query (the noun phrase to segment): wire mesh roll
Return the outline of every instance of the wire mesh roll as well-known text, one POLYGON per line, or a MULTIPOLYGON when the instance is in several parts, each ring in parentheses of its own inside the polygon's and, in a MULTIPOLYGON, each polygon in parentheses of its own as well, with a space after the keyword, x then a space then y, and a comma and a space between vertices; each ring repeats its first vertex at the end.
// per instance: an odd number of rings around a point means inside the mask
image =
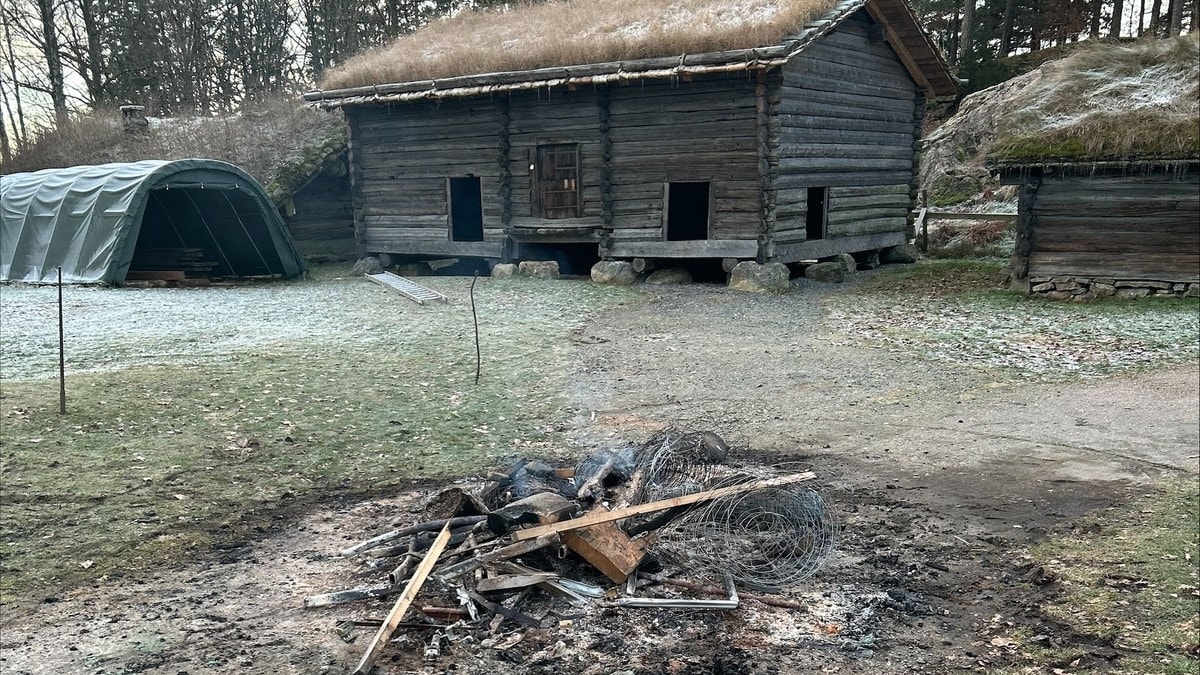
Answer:
POLYGON ((833 556, 838 530, 836 515, 826 499, 816 490, 800 486, 783 486, 760 489, 721 498, 682 516, 660 531, 656 550, 677 563, 687 567, 727 572, 740 582, 752 588, 773 592, 790 590, 812 575, 833 556))
POLYGON ((710 482, 713 471, 713 461, 703 432, 685 434, 669 429, 656 434, 638 452, 638 468, 641 473, 641 489, 636 501, 643 502, 659 500, 700 491, 710 482))

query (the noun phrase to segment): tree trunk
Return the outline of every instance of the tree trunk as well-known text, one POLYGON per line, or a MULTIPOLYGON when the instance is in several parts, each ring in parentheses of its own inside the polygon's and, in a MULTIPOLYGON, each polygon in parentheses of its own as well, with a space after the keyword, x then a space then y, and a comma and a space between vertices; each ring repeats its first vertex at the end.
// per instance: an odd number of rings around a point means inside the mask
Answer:
POLYGON ((37 0, 41 18, 43 38, 43 54, 46 60, 50 91, 56 118, 56 122, 61 123, 66 119, 67 112, 61 56, 59 50, 55 17, 55 9, 53 0, 37 0))
POLYGON ((1004 9, 1002 30, 999 57, 1003 58, 1011 54, 1012 48, 1012 41, 1013 25, 1015 17, 1015 0, 1006 0, 1004 9))
POLYGON ((1138 16, 1137 35, 1139 37, 1143 36, 1145 29, 1145 20, 1146 0, 1140 0, 1140 4, 1137 16, 1138 16))
POLYGON ((94 0, 79 0, 80 14, 84 29, 86 42, 86 50, 89 62, 84 75, 90 100, 93 105, 97 104, 104 99, 103 93, 105 68, 101 32, 96 15, 94 0))
MULTIPOLYGON (((0 19, 3 19, 2 25, 4 34, 7 62, 9 69, 10 79, 13 84, 12 100, 15 102, 16 114, 13 125, 15 145, 19 151, 28 140, 21 96, 21 87, 17 69, 16 54, 11 30, 7 14, 0 11, 0 19)), ((4 103, 8 105, 8 99, 4 99, 4 103)), ((10 110, 9 118, 13 117, 10 110)))
POLYGON ((0 77, 0 101, 4 101, 4 105, 0 106, 0 161, 6 169, 11 162, 12 156, 4 109, 7 105, 7 94, 3 82, 3 77, 0 77))
POLYGON ((975 19, 975 4, 976 0, 964 0, 961 33, 961 42, 959 46, 959 56, 958 61, 960 65, 965 62, 971 48, 972 35, 975 19))
POLYGON ((1114 39, 1119 38, 1122 30, 1122 16, 1124 12, 1124 0, 1113 0, 1113 15, 1109 24, 1108 37, 1114 39))
POLYGON ((1184 0, 1171 0, 1169 26, 1168 35, 1173 36, 1177 36, 1181 34, 1182 24, 1182 10, 1184 0))
POLYGON ((1149 24, 1149 32, 1152 36, 1161 37, 1161 20, 1162 0, 1153 0, 1149 24))

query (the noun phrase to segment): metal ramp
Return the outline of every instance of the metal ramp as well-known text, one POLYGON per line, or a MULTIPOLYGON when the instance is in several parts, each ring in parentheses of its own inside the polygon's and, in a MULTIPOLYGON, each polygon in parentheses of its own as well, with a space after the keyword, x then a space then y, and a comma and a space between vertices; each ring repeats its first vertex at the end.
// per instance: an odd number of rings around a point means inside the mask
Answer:
POLYGON ((433 290, 420 285, 404 277, 388 272, 378 274, 366 274, 365 276, 372 281, 398 292, 418 304, 423 305, 430 302, 447 302, 447 297, 433 290))

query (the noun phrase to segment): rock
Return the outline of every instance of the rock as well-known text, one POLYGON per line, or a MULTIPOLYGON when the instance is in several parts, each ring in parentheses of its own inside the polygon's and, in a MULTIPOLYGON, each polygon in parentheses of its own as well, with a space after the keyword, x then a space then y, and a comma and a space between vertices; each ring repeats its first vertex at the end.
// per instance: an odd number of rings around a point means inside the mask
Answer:
POLYGON ((558 261, 521 261, 518 268, 519 274, 525 277, 544 279, 556 279, 560 277, 559 269, 558 261))
POLYGON ((1032 286, 1030 290, 1033 292, 1040 293, 1055 290, 1055 284, 1052 282, 1046 282, 1044 283, 1040 283, 1032 286))
POLYGON ((356 261, 351 270, 351 275, 379 274, 383 272, 384 268, 379 258, 374 256, 367 256, 356 261))
POLYGON ((1071 298, 1072 294, 1066 291, 1052 290, 1044 294, 1044 297, 1055 300, 1065 300, 1071 298))
POLYGON ((845 272, 852 272, 857 270, 857 263, 853 255, 846 253, 841 253, 834 256, 821 259, 821 262, 832 263, 836 263, 840 264, 845 272))
POLYGON ((631 285, 635 283, 638 275, 634 270, 632 263, 624 261, 601 261, 592 266, 590 274, 592 282, 616 285, 631 285))
POLYGON ((1152 289, 1148 288, 1117 288, 1114 294, 1118 297, 1127 298, 1138 298, 1145 297, 1151 294, 1152 289))
POLYGON ((1140 288, 1160 290, 1170 290, 1172 286, 1169 282, 1135 280, 1118 280, 1115 285, 1119 288, 1140 288))
POLYGON ((378 256, 381 265, 385 270, 392 268, 395 263, 393 256, 389 254, 383 253, 378 256))
POLYGON ((774 262, 761 265, 751 261, 745 261, 735 265, 730 273, 729 288, 740 291, 758 293, 783 293, 789 291, 789 272, 787 267, 781 263, 774 262))
POLYGON ((687 284, 692 282, 692 275, 688 270, 680 268, 664 268, 655 270, 647 277, 646 282, 648 284, 660 285, 679 284, 687 284))
POLYGON ((1096 282, 1090 285, 1090 290, 1098 297, 1106 297, 1115 295, 1116 290, 1115 286, 1103 283, 1096 282))
POLYGON ((511 278, 517 275, 518 269, 517 264, 506 263, 496 264, 492 269, 491 274, 493 279, 511 278))
POLYGON ((917 262, 920 257, 920 251, 918 247, 912 244, 905 243, 896 246, 884 248, 880 252, 880 261, 885 264, 909 264, 917 262))
POLYGON ((1186 293, 1185 292, 1186 297, 1200 297, 1200 284, 1196 283, 1193 283, 1188 286, 1186 293))
POLYGON ((877 268, 880 264, 880 250, 868 250, 852 254, 856 264, 856 269, 861 269, 868 270, 877 268))
POLYGON ((841 263, 822 262, 810 265, 804 271, 805 277, 817 281, 829 283, 842 283, 845 279, 845 270, 841 263))
POLYGON ((417 262, 398 265, 396 273, 401 276, 407 277, 424 276, 430 275, 434 272, 427 262, 417 262))

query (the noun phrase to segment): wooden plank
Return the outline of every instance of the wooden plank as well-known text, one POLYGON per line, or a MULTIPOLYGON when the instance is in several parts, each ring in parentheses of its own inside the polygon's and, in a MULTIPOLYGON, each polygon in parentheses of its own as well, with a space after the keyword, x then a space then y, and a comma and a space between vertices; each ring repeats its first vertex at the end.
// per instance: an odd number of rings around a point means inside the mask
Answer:
POLYGON ((927 210, 927 217, 930 221, 939 220, 948 220, 955 221, 968 220, 983 221, 992 220, 1009 222, 1017 219, 1017 213, 969 213, 927 210))
POLYGON ((1190 254, 1163 254, 1129 253, 1118 256, 1107 253, 1078 253, 1033 251, 1029 257, 1029 276, 1047 276, 1066 275, 1099 277, 1123 279, 1147 279, 1163 281, 1194 283, 1200 281, 1200 255, 1190 254))
POLYGON ((373 639, 370 646, 354 671, 354 675, 369 675, 383 648, 389 640, 397 625, 414 600, 432 570, 450 538, 450 526, 448 522, 442 529, 405 588, 373 639))
POLYGON ((906 233, 901 231, 872 234, 806 241, 801 243, 776 246, 773 260, 785 263, 829 257, 840 253, 871 250, 907 243, 906 233))
POLYGON ((754 240, 706 240, 684 241, 614 241, 609 250, 609 256, 619 258, 647 257, 654 258, 755 258, 758 253, 758 241, 754 240))
POLYGON ((430 240, 389 240, 383 237, 376 237, 362 241, 364 245, 371 253, 387 253, 452 257, 467 257, 498 258, 502 257, 502 244, 498 242, 454 242, 430 240))
POLYGON ((476 582, 476 590, 481 593, 505 591, 537 585, 546 581, 560 579, 559 574, 546 572, 547 573, 533 573, 501 575, 482 579, 476 582))
POLYGON ((581 517, 548 525, 519 530, 513 533, 514 540, 519 542, 554 534, 560 534, 604 523, 613 522, 634 516, 665 510, 686 505, 700 503, 765 488, 790 485, 815 479, 813 471, 794 474, 685 495, 678 497, 641 504, 606 512, 592 512, 581 517))

